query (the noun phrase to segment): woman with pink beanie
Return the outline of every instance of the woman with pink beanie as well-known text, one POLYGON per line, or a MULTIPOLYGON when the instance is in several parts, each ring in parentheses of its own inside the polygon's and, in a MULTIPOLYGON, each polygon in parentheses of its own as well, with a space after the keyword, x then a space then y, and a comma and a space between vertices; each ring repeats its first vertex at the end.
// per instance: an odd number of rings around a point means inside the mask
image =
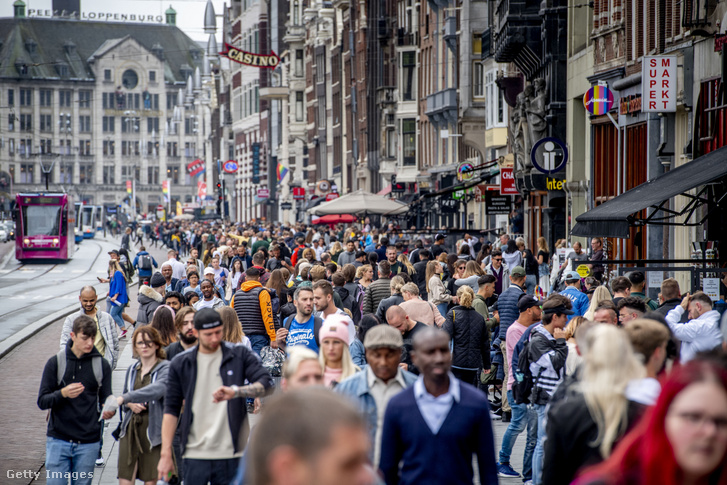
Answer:
POLYGON ((351 376, 360 371, 360 368, 355 365, 351 357, 349 346, 349 321, 338 314, 327 316, 320 330, 319 339, 321 343, 319 355, 320 362, 324 370, 324 384, 328 387, 334 387, 343 380, 351 376))

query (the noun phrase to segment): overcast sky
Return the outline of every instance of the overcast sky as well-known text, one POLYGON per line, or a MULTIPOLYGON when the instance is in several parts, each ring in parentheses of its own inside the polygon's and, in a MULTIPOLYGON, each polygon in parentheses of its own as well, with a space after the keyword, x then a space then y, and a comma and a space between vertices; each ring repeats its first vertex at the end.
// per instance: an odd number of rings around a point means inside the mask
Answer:
MULTIPOLYGON (((112 0, 81 0, 81 11, 85 13, 92 12, 163 16, 170 5, 177 11, 177 25, 194 40, 206 42, 208 38, 203 29, 204 13, 207 0, 112 0)), ((221 43, 221 33, 223 6, 225 2, 221 0, 212 0, 217 16, 217 42, 221 43)), ((47 10, 52 9, 52 0, 24 0, 28 9, 47 10)), ((0 0, 0 17, 13 17, 13 9, 11 0, 0 0)))

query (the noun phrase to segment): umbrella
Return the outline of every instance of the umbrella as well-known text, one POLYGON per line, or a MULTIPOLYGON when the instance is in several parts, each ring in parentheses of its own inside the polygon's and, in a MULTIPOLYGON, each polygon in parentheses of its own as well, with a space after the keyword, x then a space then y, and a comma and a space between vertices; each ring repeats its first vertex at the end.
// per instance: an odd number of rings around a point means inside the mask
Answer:
POLYGON ((176 215, 172 218, 175 220, 192 220, 194 219, 194 215, 190 214, 179 214, 181 215, 176 215))
POLYGON ((350 214, 330 214, 312 220, 312 224, 327 224, 348 223, 355 222, 359 219, 355 216, 350 214))
POLYGON ((309 210, 312 215, 322 216, 332 214, 353 214, 358 216, 367 215, 398 215, 406 213, 409 209, 408 205, 398 201, 364 191, 365 190, 359 190, 320 205, 309 210))

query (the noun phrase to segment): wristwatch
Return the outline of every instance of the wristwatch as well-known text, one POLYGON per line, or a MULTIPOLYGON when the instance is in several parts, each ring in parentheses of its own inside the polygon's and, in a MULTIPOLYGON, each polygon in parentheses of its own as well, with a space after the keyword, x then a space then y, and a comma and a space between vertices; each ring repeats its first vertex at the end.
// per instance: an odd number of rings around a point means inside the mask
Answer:
POLYGON ((232 398, 236 398, 239 397, 239 390, 240 390, 239 386, 233 384, 233 385, 230 386, 231 388, 234 392, 234 397, 232 398))

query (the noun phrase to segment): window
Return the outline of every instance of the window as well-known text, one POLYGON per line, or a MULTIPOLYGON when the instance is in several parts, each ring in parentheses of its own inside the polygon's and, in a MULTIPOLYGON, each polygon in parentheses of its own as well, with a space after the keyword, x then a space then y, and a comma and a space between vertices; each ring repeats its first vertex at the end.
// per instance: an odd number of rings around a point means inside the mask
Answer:
POLYGON ((19 148, 19 152, 21 156, 26 158, 30 156, 32 153, 32 140, 30 139, 21 139, 20 141, 19 148))
POLYGON ((401 89, 403 101, 411 101, 415 100, 415 84, 416 62, 416 51, 408 51, 406 52, 402 52, 402 64, 401 62, 402 70, 402 84, 401 89))
POLYGON ((104 116, 102 120, 102 124, 103 132, 106 133, 114 133, 115 131, 115 117, 113 116, 104 116))
POLYGON ((79 155, 82 156, 90 156, 92 155, 91 150, 91 141, 89 140, 79 140, 79 155))
POLYGON ((32 123, 32 115, 28 114, 21 114, 20 117, 20 131, 23 131, 30 132, 33 130, 32 123))
POLYGON ((60 172, 60 183, 71 184, 73 180, 73 164, 69 163, 68 165, 61 163, 60 172))
POLYGON ((153 118, 147 118, 147 133, 150 134, 155 133, 159 133, 159 118, 155 117, 153 118))
POLYGON ((178 147, 177 142, 167 142, 167 156, 170 157, 177 157, 178 155, 178 147))
POLYGON ((403 159, 403 165, 408 166, 412 166, 416 165, 416 120, 412 118, 402 119, 403 159))
POLYGON ((157 110, 159 110, 159 94, 153 94, 152 97, 152 109, 157 110))
POLYGON ((32 89, 22 89, 22 88, 18 91, 20 91, 20 106, 32 106, 32 89))
POLYGON ((492 70, 485 74, 485 98, 487 102, 486 109, 486 128, 502 127, 506 127, 505 116, 504 96, 502 92, 495 83, 496 75, 496 71, 492 70))
POLYGON ((72 91, 70 90, 60 90, 59 93, 59 106, 62 107, 71 107, 72 99, 72 91))
POLYGON ((8 141, 8 153, 11 158, 14 157, 15 153, 15 140, 12 138, 11 137, 8 141))
POLYGON ((102 108, 105 109, 113 109, 113 93, 102 93, 102 108))
POLYGON ((41 139, 40 142, 40 153, 43 154, 51 154, 52 152, 52 140, 50 139, 41 139))
POLYGON ((59 129, 61 133, 65 132, 70 134, 72 131, 72 119, 70 114, 66 113, 67 114, 61 113, 59 117, 59 129))
POLYGON ((133 117, 125 117, 122 121, 122 133, 137 133, 139 130, 139 118, 133 117))
POLYGON ((394 129, 388 129, 386 132, 386 136, 387 158, 396 158, 396 145, 397 147, 396 138, 396 133, 394 129))
POLYGON ((15 168, 15 164, 9 164, 8 169, 8 171, 10 176, 10 180, 12 183, 16 183, 16 179, 15 174, 16 173, 15 168))
POLYGON ((304 51, 301 49, 297 49, 295 55, 295 77, 303 77, 304 55, 304 51))
POLYGON ((112 71, 109 69, 105 69, 104 72, 104 81, 107 82, 111 82, 112 80, 112 71))
POLYGON ((156 82, 156 71, 154 70, 150 70, 149 73, 149 81, 152 82, 156 82))
POLYGON ((40 131, 45 132, 49 132, 53 131, 52 118, 53 117, 49 114, 41 114, 39 115, 40 127, 40 131))
POLYGON ((147 149, 146 154, 152 156, 158 156, 159 152, 159 142, 147 142, 147 149))
POLYGON ((103 184, 110 185, 115 184, 115 165, 103 166, 103 184))
POLYGON ((296 121, 301 122, 304 118, 304 93, 301 91, 297 91, 296 94, 295 117, 296 121))
POLYGON ((79 108, 89 108, 91 107, 90 102, 91 104, 91 91, 89 90, 79 90, 78 94, 79 100, 79 108))
POLYGON ((472 54, 477 57, 481 56, 482 52, 482 33, 472 33, 472 54))
POLYGON ((174 93, 166 93, 166 109, 171 112, 174 108, 176 103, 176 98, 178 96, 174 93))
POLYGON ((41 89, 39 90, 40 98, 40 106, 47 107, 51 107, 52 105, 52 95, 53 91, 49 89, 41 89))
POLYGON ((14 106, 15 102, 15 97, 14 95, 15 93, 13 89, 9 89, 7 95, 8 106, 14 106))
POLYGON ((192 158, 196 157, 196 143, 185 142, 185 157, 192 158))
POLYGON ((112 140, 104 140, 103 143, 103 155, 108 156, 113 156, 115 153, 115 142, 112 140))
POLYGON ((79 131, 82 132, 87 133, 91 132, 91 117, 87 115, 81 115, 83 116, 79 116, 79 131))
POLYGON ((34 175, 34 164, 20 164, 20 183, 33 183, 34 175))
POLYGON ((8 116, 8 131, 12 132, 15 128, 15 124, 16 116, 12 113, 11 112, 8 116))
POLYGON ((180 167, 179 165, 168 165, 167 170, 167 179, 171 179, 172 183, 177 184, 179 183, 180 167))
POLYGON ((159 184, 159 167, 148 167, 148 184, 156 185, 159 184))
POLYGON ((94 183, 93 176, 93 164, 85 164, 83 163, 79 165, 79 184, 90 184, 94 183))
POLYGON ((300 25, 300 3, 302 3, 298 0, 294 0, 292 3, 292 21, 293 25, 300 25))
POLYGON ((473 92, 472 94, 474 98, 484 98, 485 96, 484 66, 482 62, 477 61, 473 63, 473 78, 472 82, 473 88, 473 92))
POLYGON ((59 145, 59 153, 63 155, 70 155, 71 153, 71 140, 65 140, 64 144, 64 140, 60 140, 59 145))

